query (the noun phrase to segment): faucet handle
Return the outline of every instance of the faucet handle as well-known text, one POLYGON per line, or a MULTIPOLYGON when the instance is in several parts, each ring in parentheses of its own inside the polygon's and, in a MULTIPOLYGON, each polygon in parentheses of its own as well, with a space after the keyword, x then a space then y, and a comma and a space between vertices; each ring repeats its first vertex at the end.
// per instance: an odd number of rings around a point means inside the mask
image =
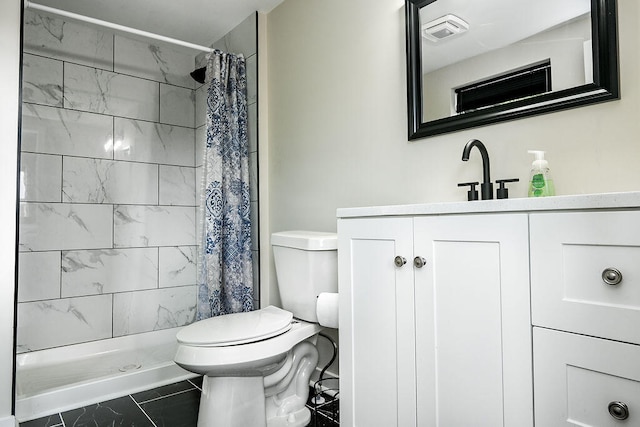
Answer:
POLYGON ((479 184, 479 182, 467 182, 465 183, 457 183, 458 187, 460 187, 469 186, 470 188, 468 192, 467 193, 468 197, 468 201, 473 201, 478 200, 478 192, 475 186, 479 184))
POLYGON ((519 178, 514 178, 510 179, 506 179, 496 180, 496 183, 499 184, 499 188, 497 190, 497 199, 507 199, 508 197, 508 188, 505 187, 505 183, 515 182, 519 182, 519 178))

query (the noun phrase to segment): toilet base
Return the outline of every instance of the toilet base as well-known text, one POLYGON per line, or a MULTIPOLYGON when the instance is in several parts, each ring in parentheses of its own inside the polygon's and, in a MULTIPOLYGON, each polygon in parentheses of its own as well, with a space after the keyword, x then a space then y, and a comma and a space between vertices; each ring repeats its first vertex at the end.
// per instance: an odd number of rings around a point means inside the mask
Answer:
POLYGON ((287 416, 270 418, 267 422, 267 427, 302 427, 306 426, 310 423, 311 419, 311 411, 305 407, 297 411, 289 414, 287 416))
POLYGON ((209 377, 205 376, 203 380, 197 427, 302 427, 308 425, 311 419, 310 409, 304 407, 285 416, 273 416, 265 421, 265 408, 264 381, 263 377, 209 377))
POLYGON ((266 427, 265 414, 264 382, 263 377, 212 377, 204 376, 202 390, 197 427, 266 427))
POLYGON ((267 427, 303 427, 309 424, 311 416, 309 409, 305 407, 309 393, 309 381, 318 361, 318 350, 310 341, 303 341, 295 346, 288 354, 284 364, 277 372, 265 377, 265 387, 267 427))

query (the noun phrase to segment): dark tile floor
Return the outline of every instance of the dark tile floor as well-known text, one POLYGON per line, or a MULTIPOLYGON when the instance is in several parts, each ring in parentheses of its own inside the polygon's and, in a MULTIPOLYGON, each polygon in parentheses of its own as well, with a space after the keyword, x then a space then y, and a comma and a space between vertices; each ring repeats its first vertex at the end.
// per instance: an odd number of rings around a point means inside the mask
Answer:
POLYGON ((328 396, 324 394, 325 402, 323 403, 313 404, 311 394, 307 406, 310 408, 312 416, 311 421, 307 427, 339 427, 339 400, 328 396))
MULTIPOLYGON (((185 381, 129 395, 92 405, 60 413, 34 420, 20 423, 20 427, 106 427, 110 426, 135 427, 196 427, 202 381, 201 377, 193 380, 185 381)), ((312 410, 312 418, 308 427, 338 427, 340 423, 330 420, 337 417, 338 411, 338 401, 317 405, 317 410, 312 410)))

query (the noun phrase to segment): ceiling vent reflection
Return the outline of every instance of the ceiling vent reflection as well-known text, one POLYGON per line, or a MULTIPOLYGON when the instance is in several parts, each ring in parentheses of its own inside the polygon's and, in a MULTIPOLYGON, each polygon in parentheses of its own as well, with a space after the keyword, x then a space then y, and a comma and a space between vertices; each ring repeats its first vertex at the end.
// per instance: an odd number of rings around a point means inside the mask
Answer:
POLYGON ((461 34, 469 30, 469 24, 458 16, 451 14, 446 15, 435 19, 422 25, 422 36, 426 39, 433 42, 438 42, 461 34))

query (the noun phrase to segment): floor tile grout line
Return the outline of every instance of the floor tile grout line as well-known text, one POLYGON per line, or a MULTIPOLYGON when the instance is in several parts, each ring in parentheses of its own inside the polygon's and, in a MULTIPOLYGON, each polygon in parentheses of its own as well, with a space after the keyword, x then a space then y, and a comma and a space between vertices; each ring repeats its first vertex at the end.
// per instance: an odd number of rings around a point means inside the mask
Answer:
POLYGON ((142 412, 147 418, 151 423, 153 427, 158 427, 155 423, 147 413, 141 406, 133 397, 132 395, 128 395, 135 404, 142 412))
MULTIPOLYGON (((171 397, 188 392, 195 390, 193 388, 191 389, 178 391, 165 395, 146 400, 139 402, 140 405, 152 402, 169 397, 171 397)), ((135 398, 132 397, 135 402, 135 398)), ((137 400, 136 403, 138 403, 137 400)))
POLYGON ((202 392, 202 388, 198 386, 193 382, 192 381, 191 379, 187 379, 187 380, 190 384, 201 392, 202 392))

